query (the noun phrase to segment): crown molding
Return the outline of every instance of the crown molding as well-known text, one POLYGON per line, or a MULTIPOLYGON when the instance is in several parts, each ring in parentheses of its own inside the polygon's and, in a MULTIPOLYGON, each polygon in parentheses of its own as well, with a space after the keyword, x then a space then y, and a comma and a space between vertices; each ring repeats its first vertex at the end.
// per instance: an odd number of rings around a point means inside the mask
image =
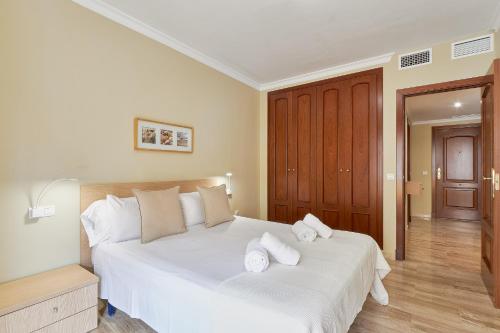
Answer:
POLYGON ((107 18, 113 21, 129 28, 156 41, 169 47, 187 56, 212 68, 257 90, 260 90, 260 84, 256 81, 232 68, 179 41, 164 33, 148 25, 108 4, 100 0, 71 0, 75 3, 107 18))
POLYGON ((273 90, 285 87, 328 78, 340 74, 352 71, 356 71, 365 68, 381 65, 389 62, 395 53, 389 53, 361 60, 341 65, 330 67, 323 69, 275 81, 266 83, 260 85, 260 90, 263 91, 273 90))
POLYGON ((411 122, 411 125, 433 124, 446 123, 453 122, 474 121, 480 121, 481 119, 481 115, 479 114, 470 114, 472 115, 467 115, 459 117, 442 119, 438 119, 421 121, 415 121, 411 122))
POLYGON ((389 53, 341 65, 331 67, 275 81, 265 83, 261 83, 227 65, 226 65, 158 30, 131 16, 112 6, 101 0, 71 0, 75 3, 145 36, 171 48, 230 77, 239 81, 259 91, 266 91, 327 78, 340 74, 365 68, 381 65, 389 62, 394 54, 394 52, 389 53))

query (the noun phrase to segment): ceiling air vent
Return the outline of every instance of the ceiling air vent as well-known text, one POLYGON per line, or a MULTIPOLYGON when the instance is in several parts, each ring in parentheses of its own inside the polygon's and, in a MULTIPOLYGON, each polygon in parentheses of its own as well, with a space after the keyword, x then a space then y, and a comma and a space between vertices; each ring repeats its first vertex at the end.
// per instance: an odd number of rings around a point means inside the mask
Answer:
POLYGON ((452 43, 452 59, 456 59, 475 55, 489 52, 493 51, 493 35, 492 34, 484 36, 457 42, 452 43))
POLYGON ((399 70, 412 68, 432 63, 432 49, 429 48, 425 50, 404 54, 399 56, 399 70))

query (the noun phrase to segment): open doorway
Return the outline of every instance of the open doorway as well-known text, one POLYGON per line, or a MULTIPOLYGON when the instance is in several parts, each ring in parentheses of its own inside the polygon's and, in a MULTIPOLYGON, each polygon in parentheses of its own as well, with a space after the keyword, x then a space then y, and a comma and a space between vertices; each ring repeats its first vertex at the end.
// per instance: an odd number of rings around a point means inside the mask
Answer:
MULTIPOLYGON (((479 206, 480 224, 480 269, 482 278, 495 306, 500 308, 500 200, 494 198, 499 197, 500 180, 496 171, 500 169, 500 131, 495 124, 500 124, 500 59, 496 59, 491 67, 488 75, 466 79, 397 90, 396 97, 397 106, 396 119, 396 247, 396 259, 405 261, 406 237, 407 198, 406 191, 407 171, 405 162, 407 157, 406 148, 407 139, 406 134, 408 128, 411 136, 411 127, 407 124, 406 104, 410 97, 481 88, 481 139, 480 146, 473 148, 481 151, 481 166, 475 166, 480 172, 477 176, 482 194, 474 205, 479 206)), ((474 200, 470 195, 475 191, 469 189, 469 193, 461 193, 449 202, 453 206, 464 204, 469 200, 469 207, 474 200)), ((459 140, 454 143, 454 149, 462 146, 466 143, 459 140)), ((437 177, 437 170, 431 170, 433 176, 437 177)), ((420 144, 410 140, 412 146, 420 144)), ((468 137, 475 135, 469 133, 468 137)), ((460 242, 455 246, 460 247, 460 242)), ((465 176, 462 172, 461 177, 465 176)))
POLYGON ((481 152, 481 88, 472 88, 453 91, 408 97, 405 104, 407 121, 406 148, 407 155, 406 164, 406 193, 408 222, 415 218, 427 220, 446 219, 474 221, 478 223, 481 217, 481 185, 482 181, 481 152))

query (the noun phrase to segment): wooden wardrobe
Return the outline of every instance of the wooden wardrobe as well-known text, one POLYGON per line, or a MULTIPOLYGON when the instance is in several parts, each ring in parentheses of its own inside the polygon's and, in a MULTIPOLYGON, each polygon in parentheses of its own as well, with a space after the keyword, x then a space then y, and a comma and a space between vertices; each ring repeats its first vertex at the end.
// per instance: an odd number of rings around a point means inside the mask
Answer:
POLYGON ((325 223, 333 228, 370 234, 382 247, 382 69, 380 68, 272 92, 268 93, 268 218, 272 221, 291 223, 301 219, 309 212, 317 216, 325 223))

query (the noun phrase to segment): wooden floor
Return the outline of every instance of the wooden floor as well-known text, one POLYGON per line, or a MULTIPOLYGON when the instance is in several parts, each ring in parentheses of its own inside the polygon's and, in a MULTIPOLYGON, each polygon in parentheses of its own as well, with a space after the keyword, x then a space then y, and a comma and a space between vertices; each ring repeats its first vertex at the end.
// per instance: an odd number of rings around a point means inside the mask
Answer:
MULTIPOLYGON (((390 305, 381 307, 369 296, 362 311, 348 333, 375 333, 408 332, 459 333, 500 332, 500 310, 494 309, 481 279, 480 272, 480 223, 443 220, 431 221, 413 220, 407 234, 407 260, 403 262, 389 262, 393 270, 384 281, 390 297, 390 305)), ((94 332, 106 333, 111 332, 155 332, 139 320, 135 320, 118 311, 114 317, 110 318, 106 315, 100 317, 99 327, 94 332)))
POLYGON ((369 297, 362 311, 348 333, 395 332, 444 332, 448 333, 477 332, 500 332, 500 311, 494 308, 481 279, 480 270, 480 224, 476 222, 463 222, 447 220, 427 221, 413 219, 407 234, 407 260, 403 262, 391 262, 392 271, 384 281, 390 297, 390 304, 386 307, 379 306, 369 297))

